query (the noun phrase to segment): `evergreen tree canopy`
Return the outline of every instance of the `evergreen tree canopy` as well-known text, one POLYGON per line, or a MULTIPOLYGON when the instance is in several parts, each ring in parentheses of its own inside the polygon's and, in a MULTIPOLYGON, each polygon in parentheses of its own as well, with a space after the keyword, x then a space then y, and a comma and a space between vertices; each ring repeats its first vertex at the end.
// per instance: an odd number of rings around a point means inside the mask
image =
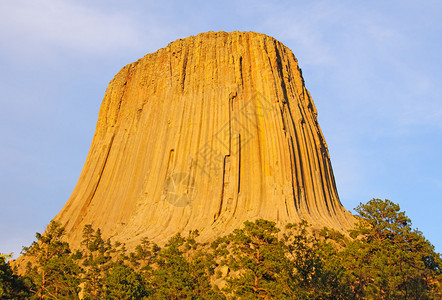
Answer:
POLYGON ((412 229, 410 219, 401 211, 399 206, 388 200, 373 199, 365 204, 361 204, 355 209, 359 217, 359 221, 355 229, 351 232, 351 236, 357 239, 352 241, 341 251, 340 256, 347 271, 346 275, 349 283, 353 286, 355 295, 362 298, 393 299, 435 299, 441 297, 440 291, 441 275, 441 256, 434 251, 434 246, 425 239, 421 232, 412 229))
POLYGON ((198 231, 191 231, 187 235, 177 234, 161 247, 145 239, 129 254, 124 244, 103 239, 99 228, 95 229, 90 225, 84 226, 82 248, 72 251, 64 238, 64 228, 56 222, 51 222, 44 234, 36 234, 37 240, 29 247, 23 249, 28 262, 25 273, 20 276, 15 274, 8 261, 8 256, 0 255, 0 299, 124 299, 442 299, 441 285, 442 281, 441 257, 421 232, 412 228, 410 220, 398 205, 388 200, 374 199, 357 207, 357 224, 349 235, 325 228, 319 232, 312 229, 305 221, 295 224, 288 224, 281 233, 274 222, 261 219, 245 223, 229 235, 220 237, 210 244, 198 243, 198 231))

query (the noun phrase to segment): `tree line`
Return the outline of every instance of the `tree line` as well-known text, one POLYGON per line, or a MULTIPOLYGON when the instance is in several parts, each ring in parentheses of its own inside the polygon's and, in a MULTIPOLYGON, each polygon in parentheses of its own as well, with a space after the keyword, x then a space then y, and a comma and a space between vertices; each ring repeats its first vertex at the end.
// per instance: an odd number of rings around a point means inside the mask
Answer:
POLYGON ((348 236, 334 230, 324 228, 319 231, 313 231, 305 221, 295 224, 288 224, 282 231, 271 221, 260 219, 253 222, 248 221, 230 234, 218 238, 210 243, 198 243, 198 231, 191 231, 187 235, 177 234, 162 247, 144 238, 133 252, 127 251, 124 244, 103 239, 100 230, 87 225, 83 228, 82 249, 73 250, 63 238, 64 228, 53 220, 43 234, 36 233, 36 241, 22 252, 26 264, 18 276, 16 266, 12 268, 7 255, 0 255, 0 299, 7 299, 442 299, 442 264, 441 255, 435 252, 433 245, 419 231, 412 228, 411 220, 401 211, 398 205, 388 200, 373 199, 357 207, 357 224, 348 236))

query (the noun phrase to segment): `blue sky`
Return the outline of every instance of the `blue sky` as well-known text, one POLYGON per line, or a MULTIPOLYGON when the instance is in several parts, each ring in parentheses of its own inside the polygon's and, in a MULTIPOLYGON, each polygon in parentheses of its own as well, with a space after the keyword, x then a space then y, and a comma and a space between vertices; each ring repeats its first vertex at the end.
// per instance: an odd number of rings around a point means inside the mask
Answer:
POLYGON ((0 135, 0 253, 20 252, 21 246, 30 244, 36 231, 41 232, 66 202, 77 181, 87 155, 95 128, 99 107, 108 83, 123 66, 166 45, 173 40, 208 31, 256 31, 275 37, 291 49, 299 61, 307 85, 317 106, 319 123, 327 140, 342 204, 349 210, 373 198, 386 198, 400 204, 417 228, 442 252, 442 171, 442 38, 442 1, 259 1, 193 1, 37 0, 2 0, 0 4, 0 135))

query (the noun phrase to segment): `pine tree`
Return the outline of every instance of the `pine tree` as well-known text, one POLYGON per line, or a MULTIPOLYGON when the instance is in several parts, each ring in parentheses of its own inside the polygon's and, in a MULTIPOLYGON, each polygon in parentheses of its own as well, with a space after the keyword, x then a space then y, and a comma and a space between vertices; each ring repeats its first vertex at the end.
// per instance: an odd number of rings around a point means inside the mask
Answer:
POLYGON ((104 241, 101 235, 100 229, 94 230, 90 224, 86 224, 83 229, 83 239, 81 244, 85 247, 83 265, 85 269, 85 272, 83 280, 83 295, 84 299, 102 299, 105 295, 105 284, 103 278, 105 273, 111 266, 112 258, 110 254, 112 249, 110 241, 104 241))
POLYGON ((224 291, 236 298, 247 299, 265 298, 270 299, 290 299, 293 297, 292 290, 288 285, 288 266, 289 262, 285 254, 284 246, 276 235, 279 231, 274 222, 260 219, 253 222, 244 221, 244 227, 236 230, 226 238, 216 242, 214 246, 219 250, 221 249, 225 257, 224 264, 237 273, 227 279, 227 286, 224 291))
MULTIPOLYGON (((330 250, 326 244, 320 242, 317 237, 312 234, 309 225, 306 221, 302 221, 296 224, 287 224, 286 231, 283 235, 284 246, 286 250, 285 255, 290 259, 289 268, 290 277, 288 282, 297 299, 352 299, 351 291, 347 285, 343 282, 342 275, 343 268, 339 265, 329 263, 331 254, 336 248, 334 244, 330 250)), ((342 238, 342 233, 337 235, 342 238)))
POLYGON ((440 255, 434 251, 433 245, 425 239, 421 232, 412 229, 410 219, 401 211, 399 206, 388 200, 372 199, 368 203, 359 205, 356 209, 359 216, 359 221, 356 227, 350 234, 356 239, 352 241, 340 252, 340 257, 347 270, 346 274, 347 280, 353 287, 355 296, 359 298, 396 299, 434 299, 442 297, 440 288, 441 278, 441 269, 442 263, 440 255))
POLYGON ((32 281, 34 288, 30 290, 34 294, 33 298, 38 299, 78 299, 81 269, 77 263, 75 255, 71 255, 71 251, 68 243, 62 240, 64 229, 59 223, 52 220, 44 234, 36 233, 37 240, 29 247, 24 249, 25 255, 32 257, 27 266, 27 275, 32 281))
POLYGON ((121 263, 117 263, 111 268, 107 271, 103 278, 105 286, 105 291, 106 299, 113 299, 117 300, 130 299, 142 299, 142 297, 147 296, 144 283, 141 276, 132 268, 128 266, 121 263))
POLYGON ((25 282, 25 279, 21 276, 15 275, 8 261, 11 257, 11 255, 0 254, 0 299, 25 299, 30 296, 29 289, 25 282))
POLYGON ((128 256, 124 244, 103 239, 100 229, 94 230, 91 225, 85 225, 83 232, 82 248, 72 253, 68 243, 63 240, 64 228, 52 221, 44 234, 36 234, 37 239, 29 248, 23 248, 29 262, 24 276, 15 275, 4 255, 0 255, 0 299, 78 299, 81 285, 83 289, 82 298, 87 299, 262 299, 442 299, 442 258, 421 233, 411 227, 411 221, 397 205, 388 200, 374 199, 356 207, 358 222, 350 237, 336 231, 325 228, 319 233, 310 229, 306 221, 287 225, 282 234, 274 222, 259 219, 254 222, 245 222, 242 227, 208 245, 197 242, 198 231, 191 231, 187 237, 180 234, 174 236, 161 248, 145 239, 128 256), (222 292, 217 286, 226 283, 222 292))
POLYGON ((171 238, 165 246, 159 251, 149 276, 150 289, 149 294, 149 299, 223 299, 224 297, 220 292, 212 288, 210 281, 210 275, 214 273, 215 264, 212 256, 199 249, 201 245, 195 242, 195 238, 198 232, 190 232, 189 237, 185 238, 180 233, 171 238))

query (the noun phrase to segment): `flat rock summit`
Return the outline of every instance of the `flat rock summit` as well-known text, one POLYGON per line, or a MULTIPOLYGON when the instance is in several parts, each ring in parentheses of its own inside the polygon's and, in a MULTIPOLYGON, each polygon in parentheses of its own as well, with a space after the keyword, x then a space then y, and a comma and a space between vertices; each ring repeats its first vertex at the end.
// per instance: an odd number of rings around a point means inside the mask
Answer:
POLYGON ((304 219, 316 227, 326 226, 341 231, 351 228, 354 217, 340 204, 326 143, 317 121, 317 110, 305 85, 297 60, 290 49, 270 36, 252 32, 209 32, 178 40, 124 67, 109 84, 100 109, 96 129, 88 156, 77 184, 67 203, 54 219, 66 227, 67 238, 73 247, 78 247, 82 239, 82 229, 86 223, 101 229, 103 235, 127 244, 129 248, 145 237, 161 244, 176 233, 199 229, 202 240, 211 240, 238 227, 245 221, 260 218, 276 221, 279 226, 304 219))

